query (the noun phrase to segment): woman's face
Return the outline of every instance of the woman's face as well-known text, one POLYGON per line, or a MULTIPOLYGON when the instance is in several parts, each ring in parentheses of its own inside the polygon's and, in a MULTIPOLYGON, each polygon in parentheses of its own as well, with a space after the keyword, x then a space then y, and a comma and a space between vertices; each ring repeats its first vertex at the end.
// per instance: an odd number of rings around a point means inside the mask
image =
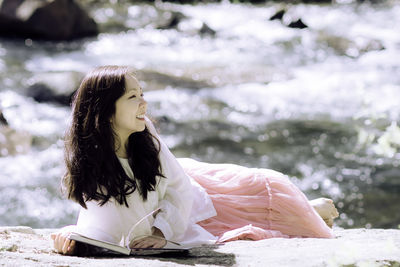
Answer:
POLYGON ((111 123, 115 132, 120 138, 122 142, 126 141, 130 134, 141 131, 145 130, 145 119, 144 119, 147 107, 147 103, 143 97, 143 92, 136 78, 131 75, 127 74, 125 77, 125 85, 126 89, 124 94, 115 102, 116 107, 115 114, 113 115, 111 123))

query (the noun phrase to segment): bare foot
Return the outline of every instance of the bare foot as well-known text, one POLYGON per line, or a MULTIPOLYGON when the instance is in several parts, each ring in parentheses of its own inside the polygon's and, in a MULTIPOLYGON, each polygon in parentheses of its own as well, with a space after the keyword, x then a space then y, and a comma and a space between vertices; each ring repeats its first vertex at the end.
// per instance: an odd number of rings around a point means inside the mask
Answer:
POLYGON ((309 201, 311 205, 317 212, 329 227, 333 227, 333 220, 339 216, 339 214, 333 202, 333 200, 326 198, 320 198, 309 201))

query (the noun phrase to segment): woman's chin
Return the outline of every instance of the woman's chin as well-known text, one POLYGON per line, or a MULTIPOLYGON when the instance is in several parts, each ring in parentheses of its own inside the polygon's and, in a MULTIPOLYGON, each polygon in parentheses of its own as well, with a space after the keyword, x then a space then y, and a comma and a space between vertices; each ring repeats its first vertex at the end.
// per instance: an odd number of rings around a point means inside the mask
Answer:
POLYGON ((141 121, 135 125, 135 128, 133 132, 131 133, 136 132, 142 132, 146 129, 146 125, 144 120, 142 121, 141 121))
POLYGON ((138 128, 137 132, 143 132, 146 128, 145 124, 143 124, 143 127, 138 127, 139 129, 138 128))

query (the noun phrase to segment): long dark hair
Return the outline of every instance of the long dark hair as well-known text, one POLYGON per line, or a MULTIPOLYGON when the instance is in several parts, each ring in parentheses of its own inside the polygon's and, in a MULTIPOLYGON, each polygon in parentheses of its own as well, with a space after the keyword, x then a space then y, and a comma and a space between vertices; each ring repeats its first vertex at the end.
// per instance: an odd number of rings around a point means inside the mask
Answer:
POLYGON ((144 200, 146 200, 148 192, 155 190, 157 176, 163 177, 159 158, 160 142, 150 133, 146 127, 144 131, 131 134, 126 145, 129 164, 134 174, 133 180, 126 174, 115 153, 115 146, 118 140, 112 128, 110 120, 115 112, 115 103, 125 92, 125 75, 134 73, 131 68, 122 66, 103 66, 95 69, 86 75, 74 96, 72 104, 73 109, 71 124, 65 135, 65 154, 66 172, 63 177, 63 184, 68 198, 77 202, 86 209, 85 201, 96 200, 103 205, 113 197, 120 205, 125 204, 128 208, 127 197, 137 189, 144 200))

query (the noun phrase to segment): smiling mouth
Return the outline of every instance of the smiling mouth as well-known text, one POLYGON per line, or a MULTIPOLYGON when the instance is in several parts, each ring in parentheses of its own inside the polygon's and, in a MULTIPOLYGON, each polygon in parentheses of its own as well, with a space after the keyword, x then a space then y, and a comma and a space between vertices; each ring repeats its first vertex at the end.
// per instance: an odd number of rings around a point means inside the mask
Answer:
POLYGON ((145 118, 145 114, 140 115, 136 116, 137 119, 143 120, 145 118))

